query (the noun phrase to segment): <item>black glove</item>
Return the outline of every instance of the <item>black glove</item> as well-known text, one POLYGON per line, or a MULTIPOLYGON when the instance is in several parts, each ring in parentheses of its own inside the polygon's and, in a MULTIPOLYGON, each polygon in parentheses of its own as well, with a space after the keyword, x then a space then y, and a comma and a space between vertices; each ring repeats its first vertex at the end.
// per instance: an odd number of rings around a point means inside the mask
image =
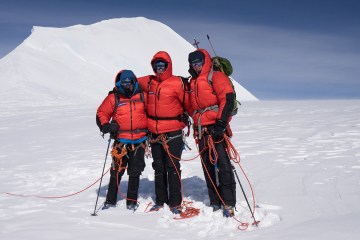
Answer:
POLYGON ((215 124, 214 129, 212 133, 212 138, 213 136, 214 141, 219 141, 223 139, 225 130, 227 125, 227 123, 219 119, 217 119, 215 124))
POLYGON ((104 134, 108 133, 112 134, 116 134, 119 130, 119 127, 117 123, 113 122, 114 123, 108 123, 104 124, 101 128, 101 130, 104 134))

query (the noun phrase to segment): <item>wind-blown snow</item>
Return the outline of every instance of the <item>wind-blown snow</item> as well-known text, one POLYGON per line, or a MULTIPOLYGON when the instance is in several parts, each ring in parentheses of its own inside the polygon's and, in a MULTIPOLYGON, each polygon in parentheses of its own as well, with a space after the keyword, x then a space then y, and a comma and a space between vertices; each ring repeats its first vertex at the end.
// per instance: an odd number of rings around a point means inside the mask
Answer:
MULTIPOLYGON (((144 18, 125 18, 102 21, 91 25, 77 25, 64 28, 34 27, 30 36, 12 52, 0 60, 0 75, 1 91, 0 100, 15 101, 22 100, 26 103, 35 104, 55 104, 59 99, 63 103, 84 102, 91 102, 95 103, 101 101, 105 93, 113 87, 115 75, 122 69, 132 69, 138 77, 154 73, 150 65, 150 61, 155 53, 161 50, 167 51, 173 59, 173 71, 175 75, 189 76, 187 59, 190 52, 194 51, 194 47, 171 29, 162 23, 144 18)), ((235 87, 240 101, 253 101, 258 99, 235 81, 235 87)))
MULTIPOLYGON (((182 170, 185 199, 193 201, 193 206, 200 209, 200 216, 182 220, 174 220, 168 208, 154 213, 145 213, 146 205, 154 200, 153 171, 151 167, 152 158, 146 160, 147 165, 140 182, 140 207, 134 214, 125 209, 124 200, 120 199, 116 208, 98 212, 98 216, 90 216, 94 209, 98 184, 83 192, 70 197, 58 199, 47 199, 32 197, 17 197, 5 194, 5 192, 25 195, 62 196, 74 193, 94 183, 101 175, 108 140, 100 137, 94 118, 97 106, 91 104, 54 106, 26 106, 21 103, 0 104, 0 164, 0 237, 7 240, 76 239, 111 239, 117 236, 126 239, 218 239, 319 240, 358 239, 360 235, 359 225, 360 219, 360 127, 359 119, 360 101, 244 102, 231 124, 234 134, 232 141, 242 158, 241 163, 254 188, 257 205, 255 216, 260 222, 259 227, 250 226, 247 231, 237 230, 238 224, 235 220, 223 218, 220 212, 213 213, 210 208, 204 178, 199 159, 188 162, 182 161, 182 170)), ((239 186, 237 186, 237 208, 236 217, 242 221, 251 223, 251 218, 239 186)), ((188 141, 193 151, 184 151, 183 158, 188 159, 198 154, 191 136, 188 141)), ((104 201, 109 177, 107 173, 101 188, 99 205, 104 201)), ((250 201, 251 195, 241 170, 236 168, 250 201)), ((126 175, 121 184, 121 192, 126 193, 127 181, 126 175)), ((106 169, 111 166, 108 157, 106 169)))

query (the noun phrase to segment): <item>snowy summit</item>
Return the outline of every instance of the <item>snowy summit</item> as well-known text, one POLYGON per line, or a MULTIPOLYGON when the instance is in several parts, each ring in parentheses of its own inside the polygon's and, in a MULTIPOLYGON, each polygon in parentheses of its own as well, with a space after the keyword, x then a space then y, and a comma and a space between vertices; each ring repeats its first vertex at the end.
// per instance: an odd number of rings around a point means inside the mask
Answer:
MULTIPOLYGON (((114 79, 117 72, 122 69, 132 69, 137 76, 153 74, 150 64, 151 57, 158 51, 163 50, 169 53, 173 61, 173 71, 175 75, 189 76, 187 58, 189 53, 195 50, 193 46, 171 29, 162 23, 144 18, 139 16, 138 18, 126 18, 107 20, 90 25, 77 25, 64 28, 34 27, 30 36, 20 45, 16 49, 0 60, 0 66, 1 100, 12 101, 18 101, 20 95, 23 101, 35 103, 45 103, 49 101, 60 100, 64 102, 81 102, 85 101, 98 102, 108 90, 112 88, 114 79)), ((255 97, 238 83, 234 81, 239 101, 257 101, 255 97)))

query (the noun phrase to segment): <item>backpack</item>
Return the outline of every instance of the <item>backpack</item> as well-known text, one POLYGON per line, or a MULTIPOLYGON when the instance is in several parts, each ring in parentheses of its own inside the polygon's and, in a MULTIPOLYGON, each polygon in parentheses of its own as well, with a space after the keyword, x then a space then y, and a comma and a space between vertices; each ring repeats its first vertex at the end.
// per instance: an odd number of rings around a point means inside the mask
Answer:
POLYGON ((228 76, 229 76, 233 73, 233 69, 231 64, 229 60, 225 58, 216 56, 212 58, 213 68, 213 70, 217 71, 221 71, 227 75, 228 76))
MULTIPOLYGON (((216 56, 212 58, 212 69, 209 74, 208 79, 208 81, 211 87, 213 88, 212 81, 213 72, 216 71, 220 71, 224 73, 228 78, 231 84, 234 91, 234 106, 231 115, 232 116, 236 115, 238 111, 238 105, 242 105, 241 104, 236 98, 236 92, 233 83, 233 78, 232 78, 229 76, 233 73, 233 69, 231 64, 229 60, 225 58, 216 56)), ((215 93, 214 90, 213 93, 215 93)))

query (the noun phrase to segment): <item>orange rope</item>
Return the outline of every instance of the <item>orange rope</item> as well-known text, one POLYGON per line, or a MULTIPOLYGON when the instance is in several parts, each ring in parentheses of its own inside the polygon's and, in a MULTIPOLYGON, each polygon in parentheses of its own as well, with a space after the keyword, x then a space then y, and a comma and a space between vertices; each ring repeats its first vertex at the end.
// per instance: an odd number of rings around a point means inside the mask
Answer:
POLYGON ((214 141, 213 141, 212 137, 208 137, 207 140, 208 152, 209 160, 211 164, 215 165, 215 162, 216 164, 218 158, 218 154, 216 150, 214 141))
POLYGON ((188 201, 183 201, 182 206, 182 208, 185 208, 185 211, 182 211, 180 215, 180 217, 175 217, 172 219, 179 220, 189 218, 196 216, 198 216, 200 213, 200 209, 199 209, 189 206, 193 203, 188 201))
MULTIPOLYGON (((127 153, 127 151, 125 145, 121 143, 117 143, 119 144, 114 145, 112 151, 111 150, 111 155, 121 163, 122 163, 122 157, 126 155, 127 153), (119 148, 121 148, 121 152, 119 154, 118 149, 119 148)), ((122 164, 118 165, 121 166, 121 165, 122 164)))
POLYGON ((227 147, 226 146, 226 150, 230 159, 236 163, 240 163, 240 156, 236 149, 231 142, 228 136, 226 135, 224 135, 224 139, 226 143, 227 147))

